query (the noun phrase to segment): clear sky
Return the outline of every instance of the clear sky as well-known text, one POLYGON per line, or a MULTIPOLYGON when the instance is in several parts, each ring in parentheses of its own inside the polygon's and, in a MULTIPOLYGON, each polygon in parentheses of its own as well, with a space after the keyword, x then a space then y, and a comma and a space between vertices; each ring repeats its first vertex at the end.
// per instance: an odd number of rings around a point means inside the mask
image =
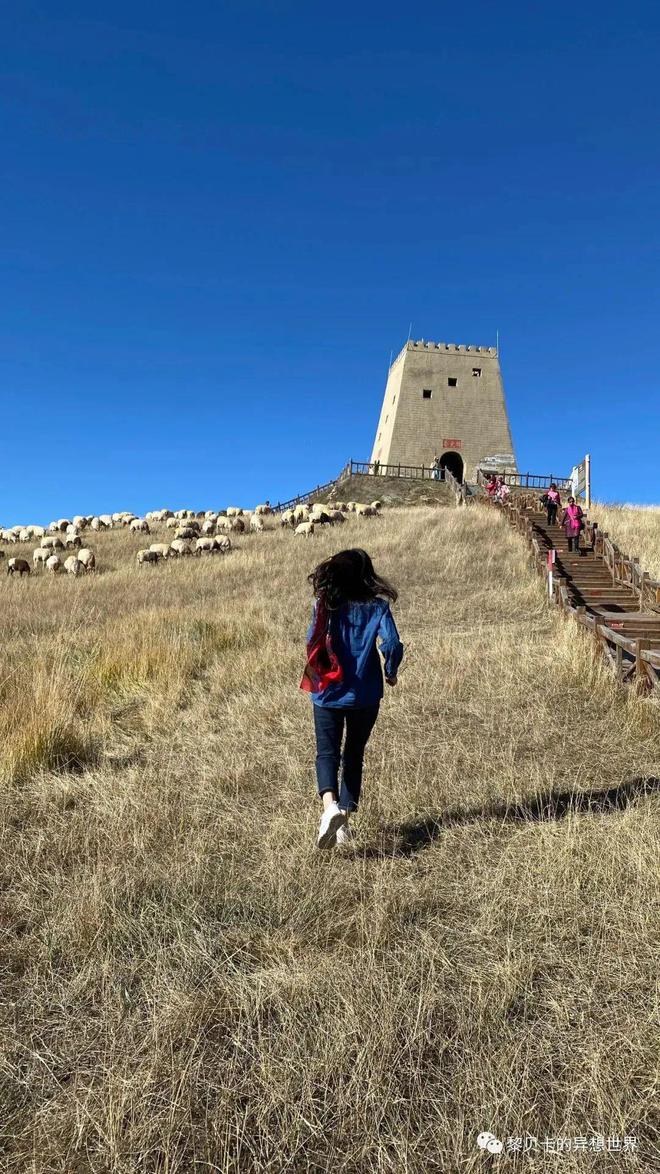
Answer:
POLYGON ((101 510, 223 506, 291 496, 333 476, 349 457, 369 458, 391 352, 398 353, 412 325, 413 338, 492 345, 500 331, 501 360, 519 466, 534 472, 565 472, 590 449, 596 493, 610 499, 659 501, 660 11, 656 3, 551 3, 304 3, 300 0, 189 0, 179 3, 8 0, 0 16, 2 128, 0 374, 3 444, 0 522, 10 524, 101 510))

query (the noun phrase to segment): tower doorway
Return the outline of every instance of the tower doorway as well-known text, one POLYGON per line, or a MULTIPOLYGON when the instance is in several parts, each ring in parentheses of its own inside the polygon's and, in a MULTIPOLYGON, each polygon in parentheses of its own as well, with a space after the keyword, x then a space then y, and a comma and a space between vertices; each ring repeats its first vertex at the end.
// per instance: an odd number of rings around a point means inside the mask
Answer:
POLYGON ((443 454, 440 460, 440 465, 443 472, 442 476, 444 480, 444 470, 448 469, 450 473, 454 476, 459 483, 463 483, 464 464, 462 456, 456 451, 448 451, 443 454))

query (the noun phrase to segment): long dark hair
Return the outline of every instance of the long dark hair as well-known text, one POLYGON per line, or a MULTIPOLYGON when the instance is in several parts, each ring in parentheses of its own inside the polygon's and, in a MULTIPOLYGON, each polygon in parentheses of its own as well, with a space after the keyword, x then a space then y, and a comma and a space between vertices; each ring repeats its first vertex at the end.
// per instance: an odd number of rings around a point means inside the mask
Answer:
POLYGON ((395 602, 398 596, 397 590, 386 580, 376 573, 371 559, 367 552, 359 548, 341 551, 318 565, 308 578, 317 597, 323 597, 327 606, 330 610, 336 609, 346 602, 368 602, 380 596, 395 602))

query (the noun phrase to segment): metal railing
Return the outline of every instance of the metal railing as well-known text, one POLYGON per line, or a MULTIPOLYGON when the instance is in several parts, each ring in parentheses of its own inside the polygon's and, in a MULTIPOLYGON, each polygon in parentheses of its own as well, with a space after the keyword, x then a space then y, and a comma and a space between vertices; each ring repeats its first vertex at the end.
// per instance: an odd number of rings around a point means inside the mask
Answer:
POLYGON ((483 486, 494 476, 501 477, 507 485, 511 487, 537 489, 546 489, 552 484, 556 485, 558 490, 569 490, 572 486, 571 478, 558 476, 553 474, 545 475, 526 473, 501 473, 496 470, 477 468, 477 483, 483 486))

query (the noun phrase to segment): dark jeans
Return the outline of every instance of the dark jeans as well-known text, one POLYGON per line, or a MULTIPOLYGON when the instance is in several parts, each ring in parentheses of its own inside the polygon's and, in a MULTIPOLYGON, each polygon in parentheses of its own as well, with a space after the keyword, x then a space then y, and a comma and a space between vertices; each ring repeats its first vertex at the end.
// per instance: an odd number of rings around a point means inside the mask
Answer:
POLYGON ((548 503, 547 508, 547 519, 548 525, 556 524, 558 505, 552 503, 548 503))
POLYGON ((573 549, 575 552, 579 552, 580 534, 578 533, 573 535, 567 534, 568 548, 570 553, 573 549))
POLYGON ((378 715, 379 704, 362 708, 335 708, 313 705, 314 719, 317 746, 316 769, 319 796, 328 790, 338 793, 339 806, 350 812, 357 810, 361 788, 364 750, 378 715), (341 788, 337 788, 340 764, 342 768, 341 788), (345 725, 346 731, 343 754, 341 750, 345 725))

